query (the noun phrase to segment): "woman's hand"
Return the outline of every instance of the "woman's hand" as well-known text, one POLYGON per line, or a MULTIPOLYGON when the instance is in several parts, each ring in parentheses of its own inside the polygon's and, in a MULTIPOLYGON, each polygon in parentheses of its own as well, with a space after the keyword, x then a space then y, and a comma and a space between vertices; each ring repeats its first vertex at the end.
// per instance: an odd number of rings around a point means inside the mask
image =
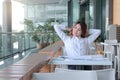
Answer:
POLYGON ((67 26, 66 30, 68 31, 72 31, 72 28, 68 28, 67 26))

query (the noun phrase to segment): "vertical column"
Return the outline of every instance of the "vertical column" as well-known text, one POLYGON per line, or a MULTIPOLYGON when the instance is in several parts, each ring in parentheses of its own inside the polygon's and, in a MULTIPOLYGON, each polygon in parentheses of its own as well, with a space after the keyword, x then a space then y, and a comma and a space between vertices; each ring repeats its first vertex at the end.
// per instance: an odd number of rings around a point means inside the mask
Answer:
POLYGON ((101 29, 102 32, 100 38, 102 41, 107 37, 104 36, 107 36, 103 33, 105 33, 106 19, 106 8, 105 4, 106 6, 106 1, 104 0, 94 0, 94 24, 95 28, 97 28, 101 29))
POLYGON ((68 26, 72 26, 73 22, 73 0, 69 0, 71 1, 68 1, 68 26))
POLYGON ((3 3, 3 27, 2 28, 3 32, 12 32, 12 27, 11 29, 12 25, 12 7, 11 0, 4 0, 3 3))
POLYGON ((79 4, 79 0, 72 0, 74 1, 73 4, 73 22, 76 22, 79 18, 79 14, 80 10, 79 12, 80 7, 79 4))
POLYGON ((68 26, 72 26, 74 22, 76 22, 79 18, 79 8, 80 10, 79 4, 79 0, 70 0, 68 3, 68 26))
MULTIPOLYGON (((12 7, 11 0, 4 0, 3 3, 3 23, 2 30, 4 33, 11 32, 12 32, 12 7)), ((3 50, 2 48, 4 56, 12 53, 13 51, 12 52, 13 49, 11 37, 11 34, 3 34, 2 37, 2 46, 3 50)))
POLYGON ((108 13, 109 17, 108 15, 108 24, 113 24, 113 0, 108 0, 108 7, 109 5, 108 10, 109 12, 108 13))

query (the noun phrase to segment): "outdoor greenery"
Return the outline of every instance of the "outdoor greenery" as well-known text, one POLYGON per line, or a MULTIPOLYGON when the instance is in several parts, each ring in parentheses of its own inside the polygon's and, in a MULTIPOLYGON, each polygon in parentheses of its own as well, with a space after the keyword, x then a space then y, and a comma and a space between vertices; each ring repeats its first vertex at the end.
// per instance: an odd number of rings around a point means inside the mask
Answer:
POLYGON ((25 19, 24 22, 24 23, 27 27, 27 32, 30 32, 30 35, 33 41, 35 41, 37 43, 45 43, 50 44, 48 43, 53 43, 58 40, 59 40, 58 36, 55 35, 55 32, 53 26, 50 24, 53 22, 52 19, 48 19, 45 23, 44 25, 37 24, 37 25, 36 27, 35 22, 34 24, 32 20, 25 19))

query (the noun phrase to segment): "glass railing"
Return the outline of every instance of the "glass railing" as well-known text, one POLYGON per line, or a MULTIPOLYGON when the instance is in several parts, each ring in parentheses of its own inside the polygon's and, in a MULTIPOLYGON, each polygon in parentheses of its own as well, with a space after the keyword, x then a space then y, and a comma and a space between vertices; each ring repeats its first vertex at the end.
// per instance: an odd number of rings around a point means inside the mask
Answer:
POLYGON ((7 32, 5 33, 1 32, 0 35, 0 69, 5 67, 6 66, 11 64, 21 59, 27 55, 29 54, 28 50, 32 50, 36 48, 36 43, 33 41, 32 40, 30 34, 31 33, 17 33, 7 32))
MULTIPOLYGON (((30 54, 35 52, 39 50, 39 49, 36 48, 36 42, 35 42, 32 40, 31 33, 22 33, 4 32, 6 33, 1 32, 0 35, 0 69, 4 68, 12 64, 25 57, 30 55, 30 54)), ((49 45, 59 40, 59 37, 54 33, 49 32, 47 33, 46 34, 42 36, 38 36, 40 37, 40 44, 41 42, 44 46, 44 42, 46 45, 46 41, 48 45, 49 45)))

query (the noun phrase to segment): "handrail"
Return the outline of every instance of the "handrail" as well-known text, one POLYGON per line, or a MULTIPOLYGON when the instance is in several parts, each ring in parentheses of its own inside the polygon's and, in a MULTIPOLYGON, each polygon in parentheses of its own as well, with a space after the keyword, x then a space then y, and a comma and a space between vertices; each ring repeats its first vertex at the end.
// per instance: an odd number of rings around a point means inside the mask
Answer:
POLYGON ((27 55, 29 54, 24 54, 24 55, 21 53, 26 53, 27 50, 31 49, 36 48, 36 43, 33 41, 32 40, 30 36, 30 33, 24 32, 26 33, 11 32, 0 32, 0 61, 2 61, 5 63, 1 64, 0 65, 0 69, 3 68, 4 65, 5 67, 12 64, 17 61, 21 59, 26 55, 27 55), (15 55, 19 55, 19 59, 13 60, 15 59, 9 60, 9 62, 8 64, 7 59, 13 58, 15 55))
POLYGON ((51 53, 55 54, 63 45, 63 42, 61 41, 59 41, 55 43, 46 47, 39 51, 41 52, 38 53, 51 53))
MULTIPOLYGON (((53 57, 56 56, 60 55, 62 53, 61 50, 63 45, 64 45, 62 41, 59 41, 51 45, 46 47, 39 51, 39 54, 49 54, 50 55, 50 59, 51 61, 53 57)), ((44 67, 40 69, 40 72, 53 72, 54 70, 53 65, 48 65, 44 66, 44 67)))
MULTIPOLYGON (((57 42, 42 49, 37 53, 34 53, 25 58, 24 58, 16 63, 15 63, 12 65, 8 67, 1 70, 0 71, 0 80, 4 80, 2 79, 7 80, 31 80, 32 76, 33 73, 41 71, 41 69, 45 68, 43 67, 47 65, 48 61, 53 57, 50 56, 56 56, 57 52, 62 48, 60 47, 64 44, 60 41, 58 42, 57 42)), ((51 69, 51 68, 52 67, 48 68, 51 69)))
POLYGON ((8 67, 1 70, 0 71, 0 80, 4 80, 2 79, 7 80, 15 80, 13 79, 18 80, 31 80, 32 74, 32 73, 37 72, 39 72, 39 69, 46 64, 47 64, 50 58, 51 57, 47 54, 42 55, 44 54, 33 53, 35 54, 32 54, 29 56, 21 60, 16 63, 15 63, 12 65, 8 67))

